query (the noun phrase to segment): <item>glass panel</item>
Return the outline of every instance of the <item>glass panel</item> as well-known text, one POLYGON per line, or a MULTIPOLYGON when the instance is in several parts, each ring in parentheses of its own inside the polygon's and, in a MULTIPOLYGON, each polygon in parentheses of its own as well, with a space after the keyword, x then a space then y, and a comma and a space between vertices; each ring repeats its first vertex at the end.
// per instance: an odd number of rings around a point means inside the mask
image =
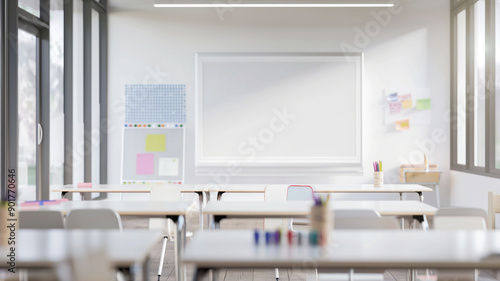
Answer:
POLYGON ((101 181, 99 179, 100 175, 100 95, 99 86, 100 88, 99 73, 100 60, 99 45, 99 13, 93 9, 92 14, 92 55, 91 53, 92 61, 91 63, 92 67, 92 82, 91 80, 92 88, 92 182, 97 184, 101 181))
POLYGON ((495 98, 495 149, 495 168, 500 170, 500 2, 495 0, 495 50, 495 98))
POLYGON ((485 88, 485 21, 485 0, 480 0, 474 4, 474 70, 474 148, 474 166, 485 167, 485 99, 486 95, 485 88))
POLYGON ((464 10, 457 14, 456 19, 456 72, 457 118, 457 164, 464 165, 466 164, 466 87, 467 89, 466 80, 466 11, 464 10))
MULTIPOLYGON (((64 85, 63 81, 64 43, 64 22, 62 1, 57 1, 51 0, 50 23, 50 99, 50 187, 60 186, 64 184, 64 109, 64 85)), ((51 200, 60 196, 56 193, 51 193, 51 200)))
POLYGON ((20 29, 18 31, 18 42, 19 56, 18 63, 19 67, 18 72, 18 104, 19 132, 18 165, 19 201, 36 200, 36 161, 37 139, 37 114, 36 110, 37 100, 36 96, 37 66, 37 37, 20 29))
POLYGON ((83 31, 83 1, 74 1, 73 28, 73 91, 73 183, 76 184, 84 181, 84 168, 83 163, 84 157, 83 110, 83 31))
POLYGON ((18 5, 21 8, 34 15, 38 17, 40 17, 40 0, 19 0, 18 5))

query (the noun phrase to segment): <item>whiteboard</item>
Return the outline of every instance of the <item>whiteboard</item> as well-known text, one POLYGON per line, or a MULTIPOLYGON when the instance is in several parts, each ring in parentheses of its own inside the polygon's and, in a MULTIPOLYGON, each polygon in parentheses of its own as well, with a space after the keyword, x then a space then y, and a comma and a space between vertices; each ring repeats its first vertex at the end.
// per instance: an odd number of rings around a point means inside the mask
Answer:
POLYGON ((230 162, 236 162, 239 166, 257 167, 342 166, 361 167, 361 114, 362 70, 363 58, 361 53, 306 53, 288 54, 232 53, 228 54, 212 53, 199 53, 196 57, 196 166, 223 166, 230 162))
POLYGON ((184 175, 184 127, 176 126, 158 128, 155 123, 153 127, 140 127, 130 126, 124 127, 123 132, 122 165, 122 174, 121 178, 123 184, 135 184, 157 182, 180 184, 183 183, 184 175), (149 137, 156 137, 156 141, 152 143, 147 143, 152 139, 149 137))

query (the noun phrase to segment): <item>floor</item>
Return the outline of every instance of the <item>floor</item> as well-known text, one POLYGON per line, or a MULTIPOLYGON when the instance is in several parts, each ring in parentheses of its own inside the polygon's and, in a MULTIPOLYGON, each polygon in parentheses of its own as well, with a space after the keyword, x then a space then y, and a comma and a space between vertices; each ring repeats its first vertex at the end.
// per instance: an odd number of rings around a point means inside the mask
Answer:
MULTIPOLYGON (((242 280, 249 281, 275 281, 275 274, 274 270, 268 270, 256 269, 254 270, 221 270, 219 276, 219 280, 224 281, 242 280)), ((174 248, 173 243, 168 243, 166 253, 161 280, 175 280, 174 261, 174 248)), ((294 281, 305 280, 315 272, 312 270, 290 269, 280 269, 280 281, 294 281)), ((221 222, 221 229, 257 228, 261 228, 263 224, 262 220, 235 220, 225 220, 221 222)), ((162 244, 160 242, 156 248, 152 251, 149 272, 150 280, 158 280, 158 269, 162 244)), ((122 219, 124 228, 148 228, 149 220, 139 217, 123 217, 122 219)), ((387 270, 384 274, 384 281, 406 281, 406 270, 387 270)), ((195 232, 199 227, 199 216, 196 209, 187 218, 187 223, 188 231, 195 232)), ((479 271, 479 281, 489 281, 500 280, 492 275, 497 275, 490 271, 479 271)), ((187 280, 192 280, 193 267, 187 266, 187 280)), ((417 271, 417 276, 426 276, 426 271, 417 271)), ((432 276, 431 278, 424 280, 432 280, 432 276)), ((188 238, 187 243, 190 243, 188 238)))

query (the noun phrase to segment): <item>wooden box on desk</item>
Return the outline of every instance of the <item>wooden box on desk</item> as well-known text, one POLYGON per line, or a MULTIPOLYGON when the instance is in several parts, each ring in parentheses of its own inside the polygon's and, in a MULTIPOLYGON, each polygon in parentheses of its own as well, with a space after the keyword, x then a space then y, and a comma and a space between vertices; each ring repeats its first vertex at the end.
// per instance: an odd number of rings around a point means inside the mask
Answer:
MULTIPOLYGON (((400 165, 399 172, 399 178, 400 182, 405 182, 405 172, 412 171, 425 171, 425 167, 424 164, 402 164, 404 165, 400 165)), ((423 177, 421 182, 434 182, 436 181, 432 178, 426 178, 429 177, 435 177, 436 175, 435 173, 431 173, 427 175, 423 174, 418 174, 420 178, 420 175, 423 177)), ((429 164, 429 170, 432 171, 437 171, 437 164, 429 164)), ((437 175, 438 177, 438 181, 439 179, 439 175, 437 175)))

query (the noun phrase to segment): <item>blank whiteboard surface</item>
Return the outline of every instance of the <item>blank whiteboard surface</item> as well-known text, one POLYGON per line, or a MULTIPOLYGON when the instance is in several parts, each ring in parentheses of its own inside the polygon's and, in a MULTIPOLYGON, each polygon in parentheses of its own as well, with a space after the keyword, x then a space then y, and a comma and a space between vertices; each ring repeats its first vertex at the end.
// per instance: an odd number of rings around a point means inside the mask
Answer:
POLYGON ((183 181, 184 169, 184 128, 124 128, 123 134, 122 181, 183 181), (151 141, 151 136, 155 137, 161 135, 165 136, 159 140, 166 142, 161 146, 155 146, 147 145, 147 140, 151 141), (150 160, 150 155, 153 155, 152 167, 150 171, 148 166, 144 167, 145 163, 150 160), (138 168, 136 164, 142 160, 142 166, 138 168), (173 159, 178 163, 173 167, 173 159))
POLYGON ((197 157, 197 165, 211 165, 233 160, 243 165, 286 165, 361 163, 361 82, 362 60, 361 54, 344 55, 334 54, 261 55, 257 54, 230 55, 216 54, 199 54, 197 62, 198 66, 198 82, 197 157))

